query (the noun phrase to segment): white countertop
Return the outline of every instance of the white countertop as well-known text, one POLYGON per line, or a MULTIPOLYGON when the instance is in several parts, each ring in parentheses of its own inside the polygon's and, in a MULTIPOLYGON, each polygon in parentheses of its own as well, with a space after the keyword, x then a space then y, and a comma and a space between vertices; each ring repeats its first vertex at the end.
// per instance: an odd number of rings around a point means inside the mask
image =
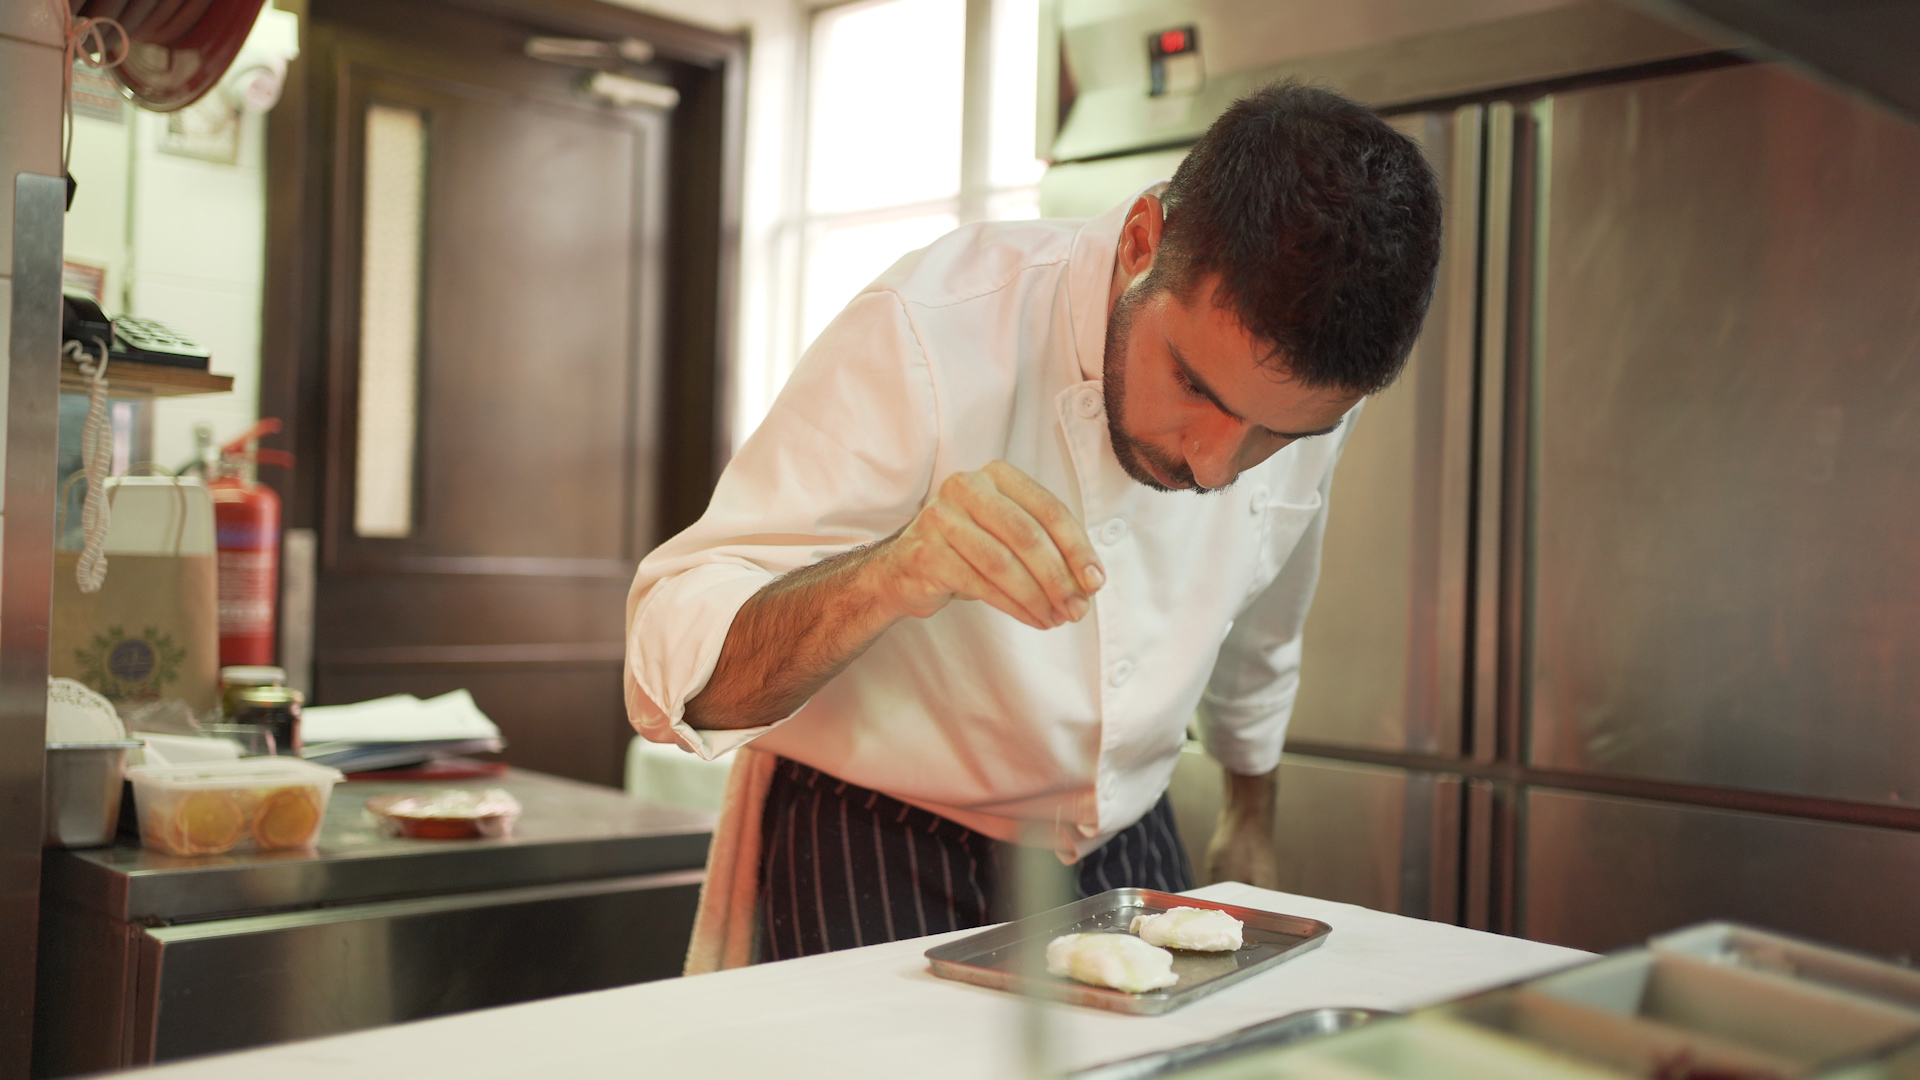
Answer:
MULTIPOLYGON (((476 1012, 174 1064, 147 1073, 156 1080, 174 1077, 387 1080, 669 1076, 810 1078, 911 1077, 980 1080, 1020 1075, 1018 1000, 1009 994, 936 978, 928 972, 923 951, 971 930, 689 978, 669 980, 476 1012)), ((1568 965, 1588 953, 1225 882, 1193 893, 1212 900, 1324 920, 1334 929, 1321 948, 1162 1017, 1133 1017, 1062 1005, 1050 1007, 1061 1065, 1074 1068, 1199 1040, 1302 1009, 1336 1005, 1405 1010, 1568 965)))

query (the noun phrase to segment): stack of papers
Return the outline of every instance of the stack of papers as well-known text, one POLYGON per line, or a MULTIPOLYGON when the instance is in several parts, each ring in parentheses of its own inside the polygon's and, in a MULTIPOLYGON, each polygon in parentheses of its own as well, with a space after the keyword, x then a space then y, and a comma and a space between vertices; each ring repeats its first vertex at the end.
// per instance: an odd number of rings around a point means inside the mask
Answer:
POLYGON ((350 773, 412 765, 447 756, 499 751, 506 745, 496 725, 477 707, 465 688, 424 700, 407 693, 346 705, 309 707, 302 712, 303 758, 350 773))

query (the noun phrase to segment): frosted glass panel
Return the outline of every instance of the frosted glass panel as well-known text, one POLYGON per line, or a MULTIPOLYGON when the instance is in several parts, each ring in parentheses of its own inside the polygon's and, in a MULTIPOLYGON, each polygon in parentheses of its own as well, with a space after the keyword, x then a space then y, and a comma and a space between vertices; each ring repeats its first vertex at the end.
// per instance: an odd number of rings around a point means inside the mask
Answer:
POLYGON ((804 289, 804 342, 809 345, 841 309, 869 283, 903 255, 928 244, 958 226, 953 214, 937 214, 875 224, 845 227, 824 231, 810 246, 804 289))
POLYGON ((354 511, 355 533, 364 537, 401 538, 411 534, 416 430, 426 125, 424 114, 416 109, 379 104, 368 106, 365 129, 360 342, 354 511))
POLYGON ((824 11, 815 18, 807 206, 816 214, 954 197, 959 190, 965 36, 964 0, 886 0, 824 11))

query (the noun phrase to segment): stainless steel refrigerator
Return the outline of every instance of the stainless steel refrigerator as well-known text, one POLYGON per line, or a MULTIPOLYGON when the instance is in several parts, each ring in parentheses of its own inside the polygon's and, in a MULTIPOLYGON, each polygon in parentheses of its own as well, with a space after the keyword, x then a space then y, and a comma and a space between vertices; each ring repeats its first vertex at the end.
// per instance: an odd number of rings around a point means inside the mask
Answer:
MULTIPOLYGON (((1920 363, 1920 128, 1779 66, 1750 63, 1706 40, 1668 56, 1563 48, 1598 4, 1576 4, 1477 23, 1489 58, 1392 35, 1339 57, 1278 61, 1237 79, 1315 72, 1373 102, 1428 148, 1449 205, 1443 270, 1426 330, 1405 378, 1370 403, 1335 477, 1325 559, 1280 786, 1280 848, 1288 890, 1599 950, 1704 917, 1730 917, 1898 956, 1920 953, 1920 363), (1490 43, 1565 60, 1557 73, 1517 83, 1490 43), (1366 73, 1405 58, 1390 93, 1369 93, 1366 73)), ((1167 146, 1055 165, 1048 208, 1079 211, 1179 157, 1167 146)), ((1139 29, 1066 3, 1053 11, 1068 86, 1120 78, 1111 53, 1139 29)), ((1234 4, 1170 4, 1135 19, 1197 25, 1200 42, 1232 32, 1234 4)), ((1176 793, 1191 843, 1203 838, 1208 766, 1193 758, 1176 793)))

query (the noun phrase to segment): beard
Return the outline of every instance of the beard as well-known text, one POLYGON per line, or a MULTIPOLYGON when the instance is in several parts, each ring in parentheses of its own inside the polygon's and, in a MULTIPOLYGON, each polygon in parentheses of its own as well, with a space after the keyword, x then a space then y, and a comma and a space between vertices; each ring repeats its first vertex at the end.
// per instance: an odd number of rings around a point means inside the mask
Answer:
POLYGON ((1103 396, 1110 442, 1117 461, 1131 479, 1154 490, 1165 492, 1185 490, 1211 491, 1198 485, 1186 463, 1172 457, 1128 433, 1124 419, 1125 351, 1136 312, 1157 290, 1149 281, 1128 286, 1113 307, 1106 330, 1103 355, 1103 396), (1156 478, 1146 467, 1147 462, 1179 486, 1170 486, 1156 478))

